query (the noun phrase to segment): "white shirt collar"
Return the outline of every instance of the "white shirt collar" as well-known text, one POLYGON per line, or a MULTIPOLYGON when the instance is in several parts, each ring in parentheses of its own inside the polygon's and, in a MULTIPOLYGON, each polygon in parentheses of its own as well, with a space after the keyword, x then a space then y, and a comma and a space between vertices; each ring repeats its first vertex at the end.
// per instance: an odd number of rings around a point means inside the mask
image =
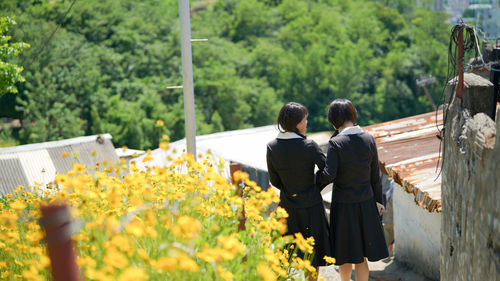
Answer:
POLYGON ((285 132, 279 132, 277 138, 280 139, 294 139, 298 138, 303 139, 303 137, 298 134, 294 132, 291 132, 287 131, 285 132))
POLYGON ((359 134, 363 133, 363 131, 360 126, 353 126, 351 127, 347 127, 342 130, 338 135, 350 135, 359 134))

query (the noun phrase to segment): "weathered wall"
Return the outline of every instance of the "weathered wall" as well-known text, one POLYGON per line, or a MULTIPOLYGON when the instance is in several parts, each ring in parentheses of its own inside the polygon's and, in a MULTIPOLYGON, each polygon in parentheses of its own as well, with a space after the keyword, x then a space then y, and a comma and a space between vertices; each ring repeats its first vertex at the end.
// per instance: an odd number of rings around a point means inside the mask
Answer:
POLYGON ((489 116, 493 115, 491 111, 487 111, 488 115, 481 113, 482 109, 494 108, 494 105, 488 95, 493 95, 491 83, 481 77, 468 75, 464 81, 470 86, 464 92, 464 102, 454 96, 454 85, 449 85, 446 92, 446 100, 451 102, 445 105, 445 131, 442 191, 441 256, 441 279, 453 281, 460 280, 500 280, 500 134, 495 133, 500 130, 500 121, 494 122, 489 116))
POLYGON ((415 198, 413 194, 408 193, 399 185, 395 182, 394 187, 394 197, 393 201, 394 207, 394 211, 395 259, 409 266, 414 270, 433 280, 439 280, 440 276, 440 245, 441 213, 435 212, 431 212, 415 204, 415 198))

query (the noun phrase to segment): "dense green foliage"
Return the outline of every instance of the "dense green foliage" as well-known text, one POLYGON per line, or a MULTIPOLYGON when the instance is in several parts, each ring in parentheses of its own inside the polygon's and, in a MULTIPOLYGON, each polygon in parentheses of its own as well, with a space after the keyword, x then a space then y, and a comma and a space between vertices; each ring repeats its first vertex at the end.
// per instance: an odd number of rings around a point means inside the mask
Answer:
POLYGON ((25 48, 29 48, 29 44, 23 43, 10 43, 11 36, 6 35, 9 29, 9 25, 14 25, 15 21, 9 17, 1 17, 0 20, 0 95, 4 94, 8 92, 17 93, 17 89, 15 85, 16 82, 24 82, 24 79, 21 74, 23 68, 15 64, 7 62, 14 56, 16 56, 25 48))
MULTIPOLYGON (((389 120, 432 110, 423 90, 416 86, 415 80, 430 75, 443 78, 446 74, 448 27, 445 14, 431 11, 421 1, 411 0, 370 1, 366 0, 207 0, 191 2, 192 38, 208 38, 209 42, 193 43, 193 62, 198 134, 272 124, 279 109, 284 102, 293 100, 305 104, 310 110, 309 131, 329 130, 325 110, 334 97, 350 98, 358 108, 360 125, 389 120)), ((0 16, 14 15, 18 23, 10 32, 15 41, 31 43, 32 48, 23 52, 14 62, 24 67, 26 82, 18 85, 19 94, 2 96, 0 103, 13 105, 0 112, 0 117, 20 118, 23 126, 15 136, 22 143, 37 142, 107 132, 113 135, 115 144, 139 148, 152 147, 157 136, 155 121, 160 119, 165 121, 165 130, 174 141, 185 136, 182 90, 168 90, 165 86, 182 85, 178 7, 178 0, 94 0, 78 1, 72 6, 73 0, 34 1, 30 0, 1 0, 0 16)), ((430 86, 431 95, 439 102, 442 86, 437 83, 430 86)))

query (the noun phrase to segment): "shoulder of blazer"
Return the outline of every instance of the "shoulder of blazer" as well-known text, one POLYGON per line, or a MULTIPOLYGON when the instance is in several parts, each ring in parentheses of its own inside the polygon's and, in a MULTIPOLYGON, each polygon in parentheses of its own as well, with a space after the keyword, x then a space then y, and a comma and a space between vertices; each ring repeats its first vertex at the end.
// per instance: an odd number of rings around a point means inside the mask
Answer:
POLYGON ((272 140, 267 143, 267 147, 269 147, 273 146, 277 144, 277 139, 274 139, 272 140))
POLYGON ((303 139, 304 142, 306 146, 315 147, 313 148, 318 147, 320 146, 313 140, 311 139, 303 139))
POLYGON ((331 145, 335 145, 337 146, 341 143, 349 140, 349 139, 348 135, 335 135, 337 136, 332 136, 329 141, 329 142, 331 145))

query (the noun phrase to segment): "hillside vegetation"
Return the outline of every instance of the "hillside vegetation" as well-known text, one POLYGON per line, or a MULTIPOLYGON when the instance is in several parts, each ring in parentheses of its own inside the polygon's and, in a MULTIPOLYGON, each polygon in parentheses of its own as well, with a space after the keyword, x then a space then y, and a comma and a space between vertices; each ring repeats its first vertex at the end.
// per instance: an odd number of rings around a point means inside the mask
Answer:
MULTIPOLYGON (((425 1, 407 0, 370 1, 366 0, 221 0, 217 1, 191 1, 192 38, 209 38, 208 42, 193 43, 193 60, 197 129, 199 134, 272 124, 281 105, 287 101, 301 102, 309 108, 309 131, 329 130, 325 109, 334 98, 343 97, 351 99, 359 109, 359 124, 364 125, 416 114, 433 110, 423 91, 414 81, 431 75, 443 79, 447 69, 447 45, 450 28, 443 13, 431 11, 425 1)), ((12 16, 18 23, 9 30, 13 42, 24 42, 32 45, 11 61, 23 67, 26 82, 17 84, 18 94, 3 94, 0 98, 0 117, 21 119, 21 129, 8 129, 0 133, 1 138, 14 139, 19 143, 39 142, 99 133, 111 133, 115 144, 138 148, 157 147, 159 136, 166 132, 173 141, 184 137, 183 90, 165 89, 169 86, 182 85, 178 0, 88 0, 84 1, 66 0, 1 0, 0 17, 12 16), (164 121, 165 128, 154 126, 159 119, 164 121)), ((442 83, 434 83, 429 89, 435 101, 440 102, 442 83)))

